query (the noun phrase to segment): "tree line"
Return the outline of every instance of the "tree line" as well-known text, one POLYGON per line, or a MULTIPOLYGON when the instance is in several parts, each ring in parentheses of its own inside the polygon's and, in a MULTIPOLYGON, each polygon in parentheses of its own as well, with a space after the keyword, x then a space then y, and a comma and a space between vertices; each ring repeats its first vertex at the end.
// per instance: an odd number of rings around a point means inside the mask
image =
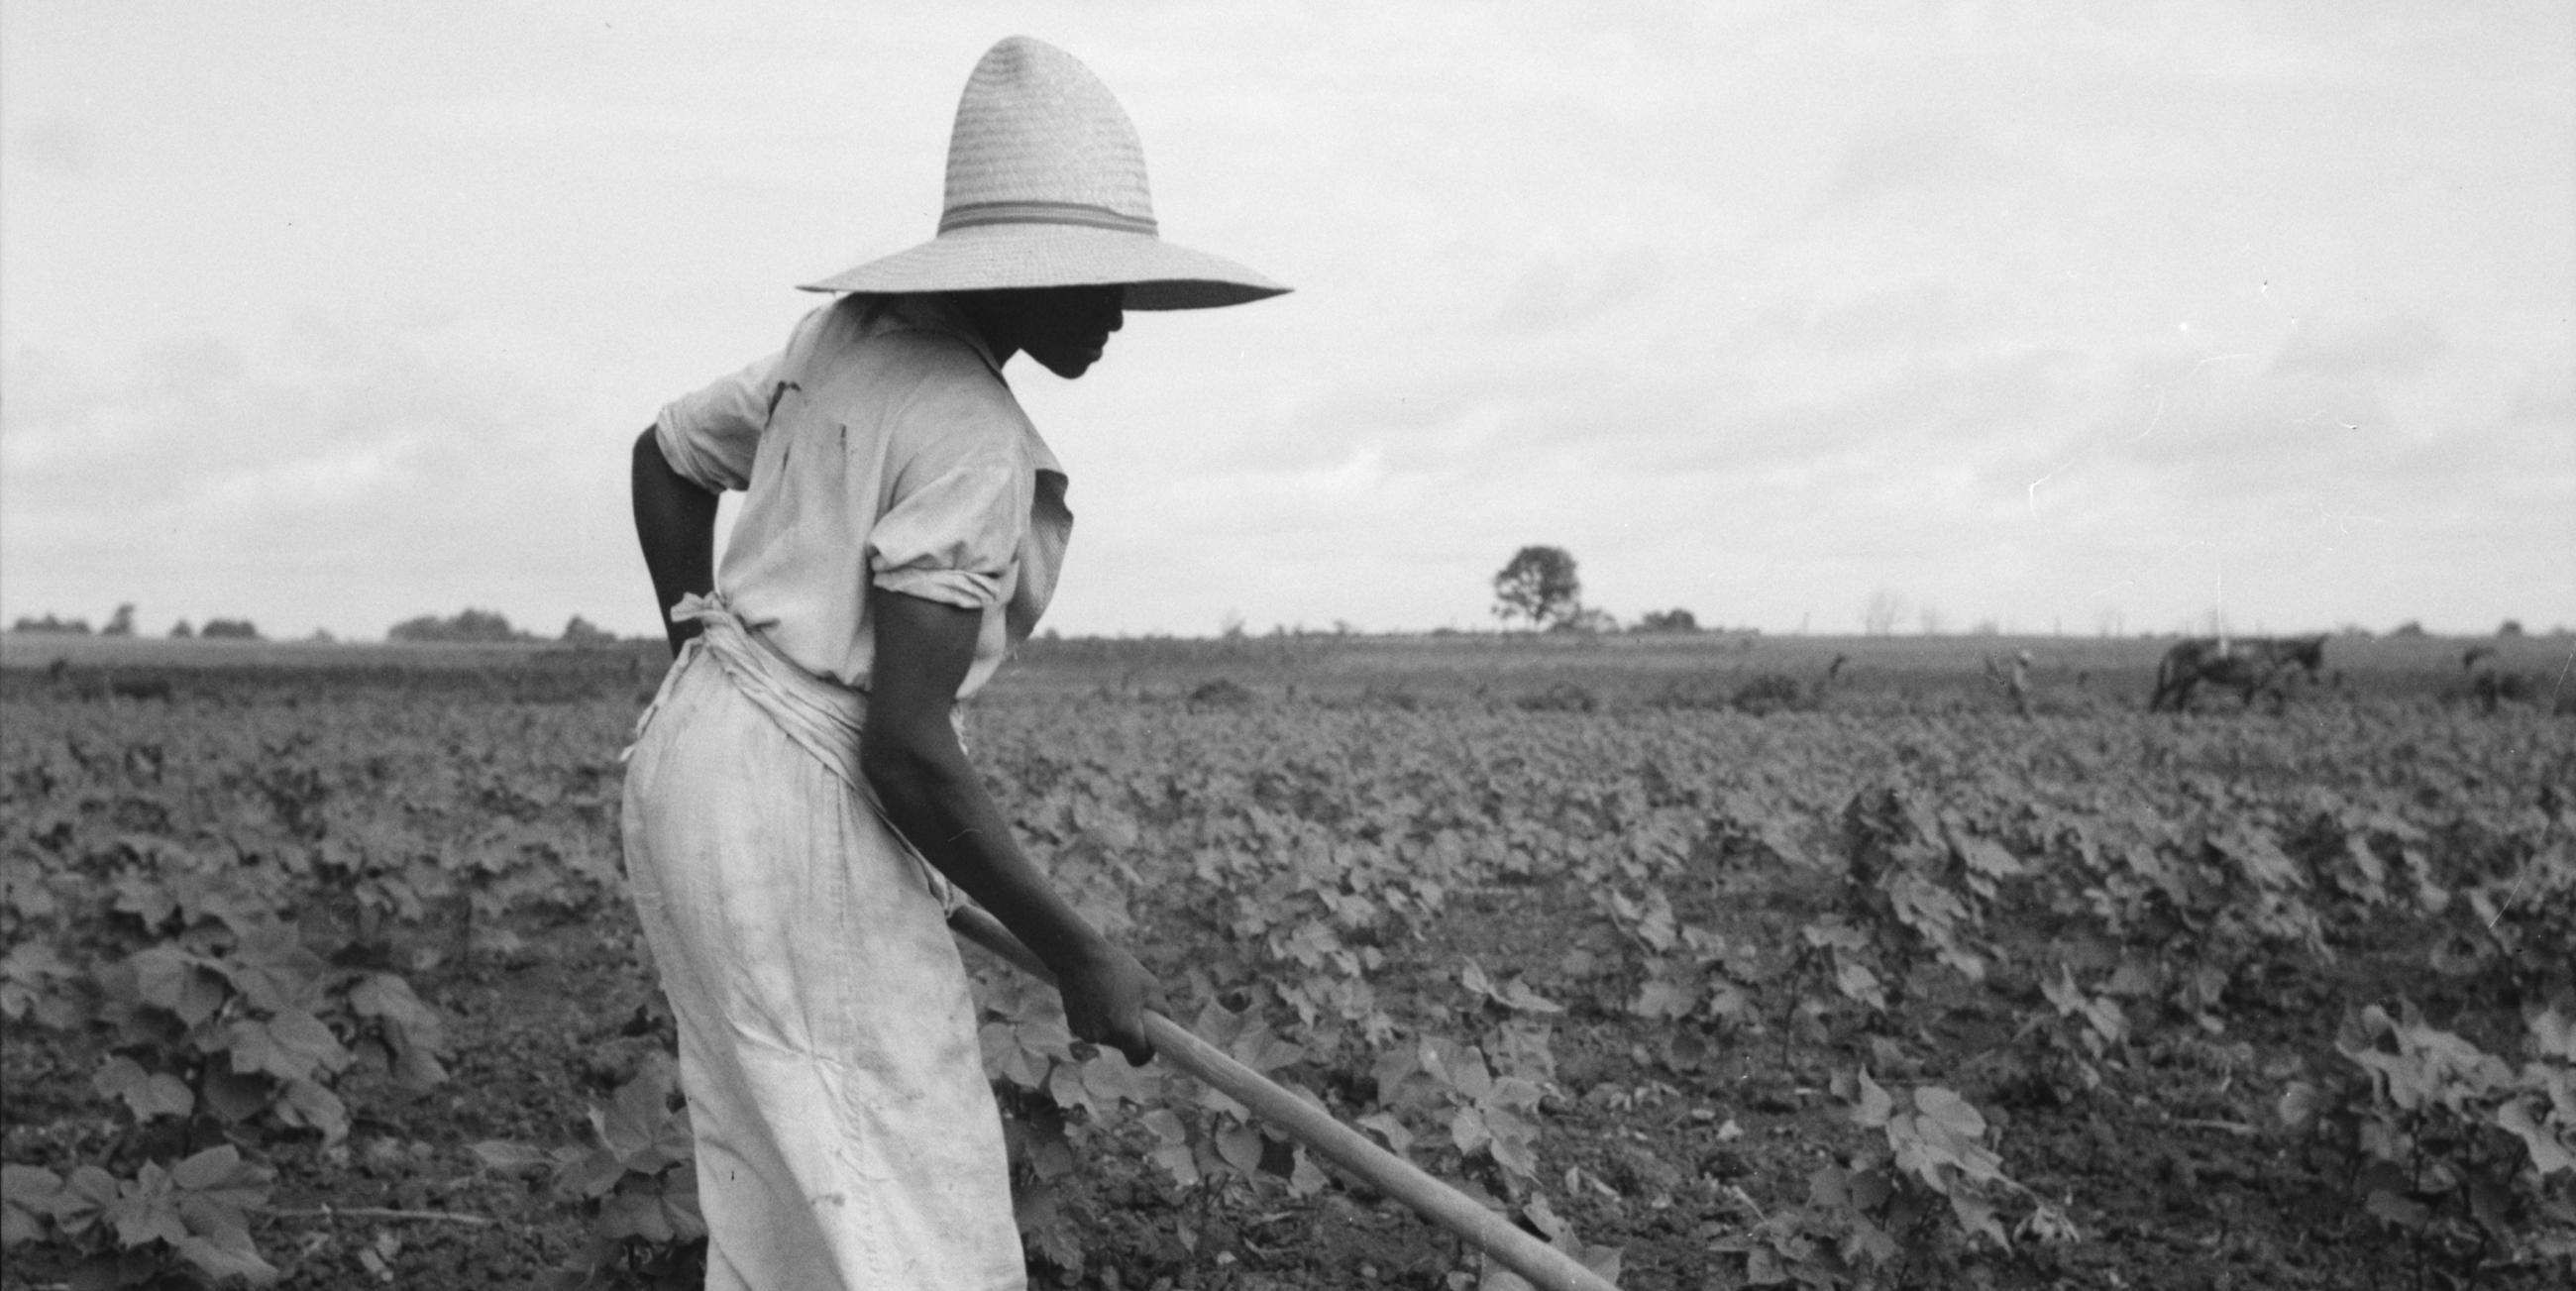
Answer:
MULTIPOLYGON (((392 626, 387 632, 388 641, 408 643, 531 643, 549 639, 514 627, 506 616, 496 611, 468 608, 446 618, 425 614, 392 626)), ((619 638, 577 614, 570 617, 560 635, 550 639, 561 644, 581 646, 613 644, 619 638)))
MULTIPOLYGON (((25 634, 50 634, 111 637, 133 637, 137 635, 134 603, 125 603, 118 606, 109 620, 94 632, 87 618, 61 617, 48 613, 40 617, 23 616, 11 623, 10 632, 25 634)), ((168 634, 173 640, 200 637, 219 639, 257 640, 263 639, 254 623, 249 619, 212 618, 199 629, 183 619, 176 622, 168 634)))
MULTIPOLYGON (((514 627, 506 616, 496 611, 469 608, 447 617, 427 613, 391 626, 386 639, 406 643, 531 643, 546 641, 579 646, 614 644, 619 638, 578 615, 572 615, 559 636, 548 638, 514 627)), ((107 622, 94 630, 87 618, 60 616, 49 612, 41 616, 21 616, 11 624, 10 631, 18 634, 117 637, 137 637, 135 604, 120 604, 107 622)), ((218 617, 197 626, 182 618, 166 634, 171 639, 265 640, 252 620, 218 617)), ((329 633, 316 633, 316 640, 330 640, 329 633)))

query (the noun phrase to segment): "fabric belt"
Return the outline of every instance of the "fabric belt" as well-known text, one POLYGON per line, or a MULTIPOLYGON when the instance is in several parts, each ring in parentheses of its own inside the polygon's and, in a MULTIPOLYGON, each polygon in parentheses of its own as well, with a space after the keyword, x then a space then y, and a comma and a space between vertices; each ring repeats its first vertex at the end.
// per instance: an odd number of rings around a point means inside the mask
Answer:
MULTIPOLYGON (((864 800, 906 850, 912 853, 926 882, 948 912, 963 901, 949 881, 915 850, 887 814, 859 766, 859 747, 867 712, 866 693, 813 675, 753 631, 719 593, 685 597, 669 611, 673 622, 697 622, 702 630, 683 649, 659 693, 636 723, 638 739, 672 692, 678 678, 702 657, 712 657, 732 684, 780 730, 864 800)), ((952 724, 961 716, 952 708, 952 724)))
POLYGON ((699 648, 713 657, 736 687, 794 741, 856 792, 874 797, 858 764, 859 741, 865 724, 867 700, 863 692, 813 676, 755 633, 719 595, 685 597, 669 614, 673 621, 700 624, 699 648))

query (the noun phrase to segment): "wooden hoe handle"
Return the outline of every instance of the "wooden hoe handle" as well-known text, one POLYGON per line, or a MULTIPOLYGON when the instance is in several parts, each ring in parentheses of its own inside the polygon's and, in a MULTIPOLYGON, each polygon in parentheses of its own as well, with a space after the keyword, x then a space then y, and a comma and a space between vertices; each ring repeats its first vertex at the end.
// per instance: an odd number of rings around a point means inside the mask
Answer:
MULTIPOLYGON (((1614 1285, 1557 1248, 1545 1244, 1476 1201, 1388 1151, 1159 1012, 1145 1012, 1145 1028, 1159 1055, 1229 1096, 1345 1170, 1468 1241, 1544 1291, 1616 1291, 1614 1285)), ((961 906, 949 916, 953 931, 1052 986, 1053 976, 995 917, 977 907, 961 906)))

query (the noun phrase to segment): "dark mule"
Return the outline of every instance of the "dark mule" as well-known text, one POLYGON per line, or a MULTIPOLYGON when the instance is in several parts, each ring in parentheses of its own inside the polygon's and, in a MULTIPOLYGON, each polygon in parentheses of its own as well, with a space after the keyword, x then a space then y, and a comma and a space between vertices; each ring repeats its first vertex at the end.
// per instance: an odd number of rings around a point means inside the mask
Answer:
POLYGON ((2186 711, 2195 688, 2203 684, 2239 690, 2244 706, 2250 708, 2258 694, 2271 693, 2277 706, 2286 702, 2287 669, 2302 667, 2313 681, 2322 667, 2323 635, 2297 638, 2241 638, 2223 642, 2212 638, 2185 639, 2171 648, 2160 663, 2149 711, 2186 711))

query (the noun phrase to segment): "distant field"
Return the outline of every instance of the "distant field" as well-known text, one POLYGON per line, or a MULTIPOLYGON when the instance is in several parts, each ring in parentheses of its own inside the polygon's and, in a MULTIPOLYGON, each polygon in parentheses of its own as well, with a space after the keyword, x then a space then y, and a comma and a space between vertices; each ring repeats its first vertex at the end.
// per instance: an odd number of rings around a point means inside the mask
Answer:
MULTIPOLYGON (((1372 699, 1403 703, 1507 703, 1558 687, 1578 687, 1606 705, 1721 702, 1758 677, 1784 677, 1826 702, 1956 701, 1996 694, 1985 665, 2006 666, 2018 650, 2032 653, 2031 682, 2044 707, 2079 710, 2142 705, 2171 638, 1951 636, 1832 637, 1702 633, 1577 635, 1258 636, 1239 638, 1044 638, 1030 642, 995 682, 994 694, 1107 694, 1184 698, 1212 682, 1230 682, 1259 699, 1372 699)), ((177 685, 289 684, 303 671, 431 689, 490 683, 523 693, 649 687, 665 661, 659 643, 639 641, 583 649, 543 643, 467 645, 252 642, 0 634, 0 664, 20 686, 59 666, 65 680, 167 675, 177 685)), ((2494 649, 2491 666, 2522 677, 2535 697, 2576 693, 2576 637, 2461 638, 2334 638, 2326 650, 2326 683, 2360 695, 2458 696, 2467 690, 2461 659, 2472 645, 2494 649)))
MULTIPOLYGON (((1562 683, 1593 689, 1604 702, 1653 702, 1659 698, 1733 688, 1770 673, 1813 687, 1823 682, 1836 657, 1846 660, 1826 691, 1827 696, 1926 697, 1991 692, 1985 663, 2004 665, 2021 649, 2032 654, 2031 680, 2038 692, 2095 703, 2143 702, 2171 638, 1952 636, 1831 637, 1706 634, 1679 635, 1532 636, 1258 637, 1235 640, 1077 640, 1033 642, 998 684, 1030 688, 1107 686, 1129 690, 1197 686, 1223 677, 1261 692, 1330 694, 1402 689, 1427 698, 1507 697, 1562 683)), ((2576 656, 2576 638, 2409 638, 2330 640, 2326 652, 2326 677, 2367 693, 2435 695, 2463 688, 2462 654, 2474 644, 2496 648, 2495 666, 2545 686, 2576 656)))

